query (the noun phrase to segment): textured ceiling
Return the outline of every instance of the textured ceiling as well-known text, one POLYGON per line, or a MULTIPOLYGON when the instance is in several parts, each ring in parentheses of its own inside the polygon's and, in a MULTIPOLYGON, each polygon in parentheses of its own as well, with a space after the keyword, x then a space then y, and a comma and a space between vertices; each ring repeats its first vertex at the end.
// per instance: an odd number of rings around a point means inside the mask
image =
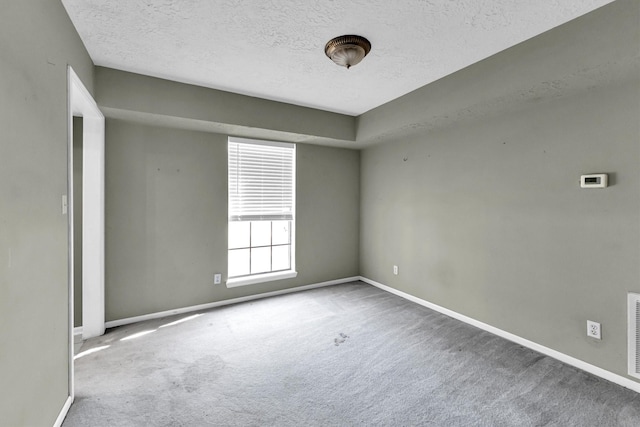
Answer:
POLYGON ((608 3, 613 0, 404 0, 397 2, 385 0, 323 0, 311 1, 275 0, 252 1, 232 0, 62 0, 93 61, 97 65, 279 101, 353 115, 358 115, 608 3), (329 39, 342 34, 360 34, 372 42, 372 51, 360 64, 348 70, 337 66, 324 56, 323 47, 329 39))

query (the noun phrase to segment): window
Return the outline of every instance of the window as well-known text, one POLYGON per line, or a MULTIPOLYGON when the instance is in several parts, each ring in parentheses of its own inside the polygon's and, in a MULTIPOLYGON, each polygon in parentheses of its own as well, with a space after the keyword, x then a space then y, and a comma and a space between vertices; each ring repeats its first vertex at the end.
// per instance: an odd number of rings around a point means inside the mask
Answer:
POLYGON ((287 143, 259 141, 236 138, 229 138, 228 149, 229 220, 228 229, 228 287, 238 286, 292 277, 296 277, 295 266, 295 233, 295 145, 287 143))

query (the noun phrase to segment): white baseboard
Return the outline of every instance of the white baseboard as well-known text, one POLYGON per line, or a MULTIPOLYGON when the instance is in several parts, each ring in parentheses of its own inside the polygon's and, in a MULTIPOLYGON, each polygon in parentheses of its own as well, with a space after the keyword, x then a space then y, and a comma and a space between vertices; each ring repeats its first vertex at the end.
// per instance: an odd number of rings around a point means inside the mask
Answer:
POLYGON ((82 334, 83 329, 82 326, 78 326, 80 327, 74 327, 73 329, 73 333, 74 337, 82 334))
POLYGON ((53 427, 61 427, 64 420, 73 402, 73 398, 70 396, 68 396, 54 424, 53 423, 53 427))
POLYGON ((287 289, 259 294, 209 303, 187 307, 170 310, 132 317, 111 321, 105 323, 106 328, 111 328, 128 324, 166 317, 169 316, 197 311, 253 300, 291 293, 335 285, 361 280, 359 276, 346 278, 339 279, 308 285, 287 289))
POLYGON ((361 276, 359 279, 364 282, 413 302, 431 309, 463 322, 479 328, 548 356, 624 387, 640 393, 640 383, 634 381, 578 359, 534 342, 461 314, 451 310, 382 284, 361 276))

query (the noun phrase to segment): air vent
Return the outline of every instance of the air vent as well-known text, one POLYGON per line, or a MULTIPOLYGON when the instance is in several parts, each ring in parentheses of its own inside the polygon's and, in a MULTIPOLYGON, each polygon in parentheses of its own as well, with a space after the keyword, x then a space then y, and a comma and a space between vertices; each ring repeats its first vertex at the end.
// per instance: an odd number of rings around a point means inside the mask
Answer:
POLYGON ((640 294, 634 293, 629 293, 628 296, 628 371, 629 375, 640 379, 640 294))

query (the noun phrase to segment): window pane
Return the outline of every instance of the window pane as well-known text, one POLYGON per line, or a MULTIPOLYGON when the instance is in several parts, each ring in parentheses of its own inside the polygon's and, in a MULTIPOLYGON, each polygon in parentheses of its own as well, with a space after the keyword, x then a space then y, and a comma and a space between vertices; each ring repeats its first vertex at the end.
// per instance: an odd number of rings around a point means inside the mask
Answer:
POLYGON ((229 249, 240 248, 248 248, 250 245, 250 222, 232 221, 229 224, 229 232, 228 239, 229 249))
POLYGON ((290 221, 273 221, 273 226, 272 243, 273 245, 286 244, 290 244, 290 221))
POLYGON ((251 247, 262 246, 267 246, 271 244, 271 221, 251 221, 251 247))
POLYGON ((274 246, 272 249, 272 271, 286 270, 290 269, 290 245, 286 245, 282 246, 274 246))
POLYGON ((237 250, 229 250, 228 260, 228 264, 229 272, 228 270, 229 277, 234 277, 246 275, 250 274, 250 249, 239 249, 237 250))
POLYGON ((271 247, 266 247, 264 248, 257 248, 251 249, 251 274, 262 273, 271 271, 271 247))

